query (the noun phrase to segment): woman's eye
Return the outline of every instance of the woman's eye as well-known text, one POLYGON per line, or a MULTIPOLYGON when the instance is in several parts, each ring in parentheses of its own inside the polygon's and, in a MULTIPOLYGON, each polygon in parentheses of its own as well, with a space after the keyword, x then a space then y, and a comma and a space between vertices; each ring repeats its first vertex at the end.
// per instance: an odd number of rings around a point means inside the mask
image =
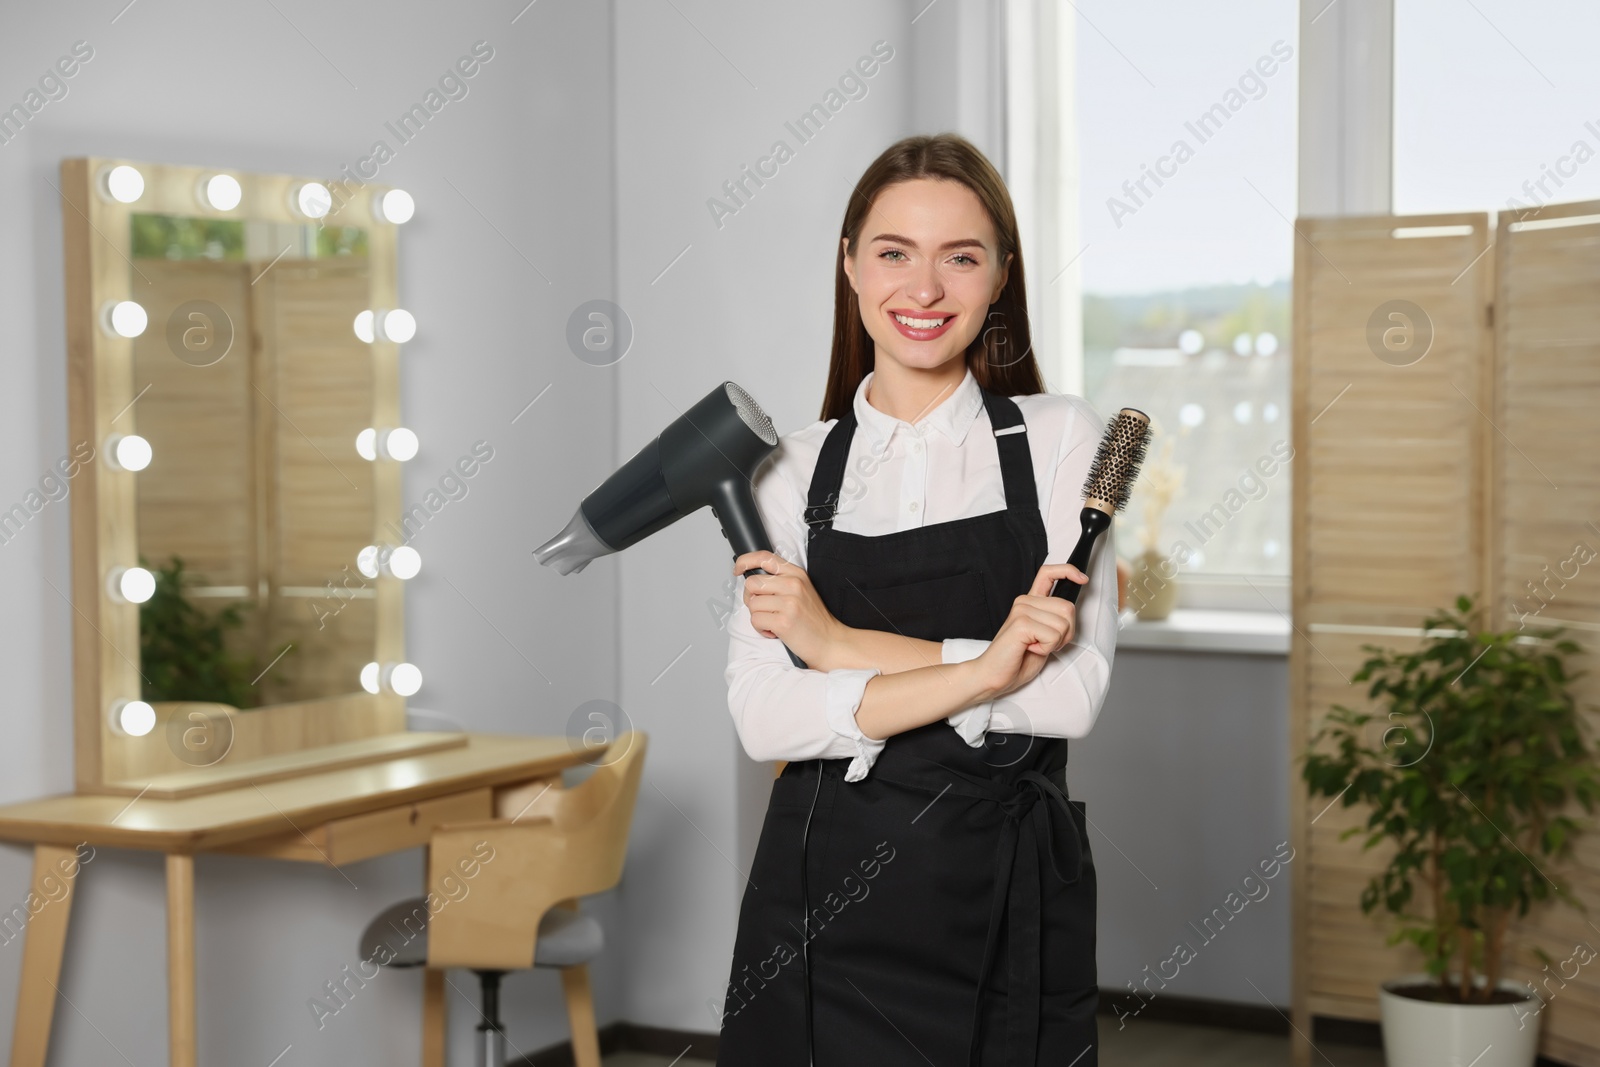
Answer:
POLYGON ((961 253, 952 258, 964 265, 976 265, 977 261, 971 254, 961 253))
POLYGON ((880 254, 880 258, 887 258, 893 256, 898 256, 905 259, 904 253, 899 250, 893 249, 889 249, 880 254))

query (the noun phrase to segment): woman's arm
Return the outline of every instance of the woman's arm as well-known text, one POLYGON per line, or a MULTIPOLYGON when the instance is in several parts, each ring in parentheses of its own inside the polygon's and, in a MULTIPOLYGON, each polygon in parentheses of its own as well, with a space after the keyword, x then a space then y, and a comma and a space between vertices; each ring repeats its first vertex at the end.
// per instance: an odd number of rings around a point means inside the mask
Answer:
MULTIPOLYGON (((726 679, 729 707, 744 748, 751 757, 760 760, 853 757, 845 779, 854 782, 865 776, 890 736, 926 725, 1013 691, 1030 672, 1019 673, 1015 655, 947 657, 948 642, 925 641, 890 632, 849 628, 822 612, 825 620, 817 620, 808 578, 781 578, 757 580, 771 595, 754 595, 754 600, 783 601, 760 609, 763 629, 759 632, 752 617, 748 580, 727 620, 731 644, 726 679), (765 635, 777 623, 808 668, 795 668, 784 643, 765 635)), ((801 520, 804 503, 781 462, 757 475, 756 501, 768 530, 777 541, 775 553, 803 572, 807 529, 801 520)), ((734 560, 735 575, 761 562, 753 552, 734 560)))
POLYGON ((820 657, 810 665, 822 670, 876 668, 887 675, 943 664, 943 643, 917 638, 889 631, 852 628, 841 623, 820 657))
MULTIPOLYGON (((867 680, 855 717, 857 725, 869 739, 879 740, 938 721, 976 702, 994 698, 994 691, 986 687, 977 672, 975 659, 957 663, 937 664, 890 673, 877 673, 867 680)), ((921 642, 938 648, 936 642, 921 642)))
MULTIPOLYGON (((949 641, 936 641, 914 638, 897 632, 849 627, 835 621, 835 629, 831 638, 808 665, 821 670, 875 668, 887 675, 939 664, 955 663, 971 657, 969 645, 959 646, 959 653, 953 653, 949 641)), ((1046 564, 1040 570, 1053 569, 1063 572, 1061 580, 1085 582, 1087 577, 1075 567, 1064 563, 1056 565, 1046 564)))
MULTIPOLYGON (((757 632, 742 588, 725 623, 729 634, 729 657, 725 672, 729 708, 743 748, 756 760, 831 758, 852 758, 844 778, 853 782, 865 777, 895 727, 895 718, 871 719, 883 732, 868 736, 855 719, 868 683, 879 673, 876 667, 819 669, 795 667, 783 642, 757 632)), ((781 453, 777 462, 757 474, 755 499, 779 555, 801 564, 806 540, 802 501, 784 468, 781 453)), ((931 679, 946 700, 971 699, 972 685, 957 683, 975 676, 977 664, 940 665, 936 658, 921 677, 874 694, 872 705, 881 712, 896 707, 909 708, 931 679)))

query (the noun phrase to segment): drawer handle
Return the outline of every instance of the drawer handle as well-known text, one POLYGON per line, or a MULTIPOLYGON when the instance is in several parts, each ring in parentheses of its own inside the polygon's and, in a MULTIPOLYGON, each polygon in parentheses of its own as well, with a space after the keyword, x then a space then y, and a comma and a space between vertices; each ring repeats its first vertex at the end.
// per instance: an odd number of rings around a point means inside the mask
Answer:
POLYGON ((415 826, 418 821, 420 813, 417 807, 413 805, 410 810, 410 824, 415 826))

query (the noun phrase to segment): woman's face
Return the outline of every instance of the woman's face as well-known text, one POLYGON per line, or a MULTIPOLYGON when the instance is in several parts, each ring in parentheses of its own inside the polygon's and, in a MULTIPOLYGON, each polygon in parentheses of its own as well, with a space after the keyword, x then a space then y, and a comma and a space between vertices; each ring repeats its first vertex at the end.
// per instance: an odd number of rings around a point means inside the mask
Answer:
POLYGON ((889 358, 909 368, 932 369, 962 357, 985 324, 987 311, 1005 286, 1009 261, 999 262, 996 232, 978 197, 963 184, 951 180, 917 179, 894 184, 881 190, 864 221, 854 257, 845 248, 843 267, 858 298, 863 324, 875 343, 877 360, 889 358))

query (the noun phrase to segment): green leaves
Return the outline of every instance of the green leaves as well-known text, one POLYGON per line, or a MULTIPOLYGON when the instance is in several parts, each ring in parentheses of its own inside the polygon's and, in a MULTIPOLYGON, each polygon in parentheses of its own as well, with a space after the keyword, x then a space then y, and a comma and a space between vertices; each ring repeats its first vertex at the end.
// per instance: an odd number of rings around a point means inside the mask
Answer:
POLYGON ((1307 745, 1302 775, 1312 796, 1343 796, 1344 806, 1365 803, 1370 809, 1364 826, 1351 826, 1341 837, 1364 834, 1364 849, 1388 842, 1396 848, 1386 868, 1360 895, 1363 912, 1382 905, 1398 923, 1392 943, 1407 941, 1423 951, 1434 976, 1465 964, 1469 988, 1474 968, 1499 974, 1506 919, 1552 897, 1579 903, 1548 863, 1570 855, 1573 838, 1586 827, 1561 811, 1571 799, 1591 813, 1600 797, 1600 772, 1582 731, 1588 727, 1567 687, 1584 672, 1569 671, 1566 659, 1583 651, 1562 629, 1485 631, 1472 596, 1456 597, 1455 611, 1439 610, 1424 621, 1425 636, 1416 648, 1403 652, 1362 644, 1369 656, 1352 676, 1381 711, 1360 711, 1335 703, 1307 745), (1419 903, 1427 912, 1419 917, 1410 910, 1419 903))
MULTIPOLYGON (((251 605, 245 602, 232 603, 210 612, 202 610, 185 594, 185 585, 195 581, 187 571, 181 558, 173 554, 167 566, 151 568, 156 580, 155 594, 140 606, 140 669, 146 681, 140 695, 147 701, 200 701, 225 703, 240 708, 260 705, 260 692, 250 684, 255 668, 252 659, 230 653, 226 633, 244 626, 243 611, 251 605)), ((150 566, 141 556, 141 565, 150 566)))

